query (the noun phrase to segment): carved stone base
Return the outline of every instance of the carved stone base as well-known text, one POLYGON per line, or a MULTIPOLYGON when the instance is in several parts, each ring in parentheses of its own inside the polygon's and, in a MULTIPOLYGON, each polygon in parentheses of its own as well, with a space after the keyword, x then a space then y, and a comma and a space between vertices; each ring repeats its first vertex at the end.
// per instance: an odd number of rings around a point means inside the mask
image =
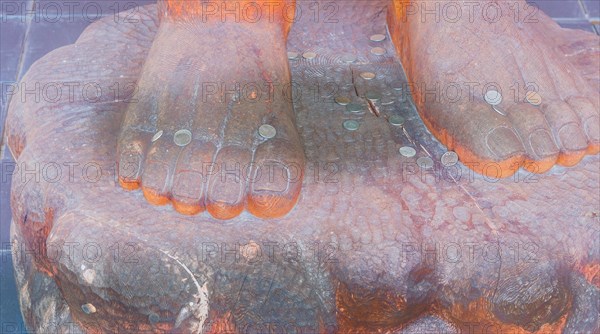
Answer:
POLYGON ((405 78, 389 38, 382 42, 370 42, 370 35, 385 32, 385 3, 359 2, 365 8, 340 8, 340 23, 314 23, 306 16, 293 27, 288 51, 315 51, 318 58, 291 60, 295 87, 294 106, 309 162, 300 200, 292 212, 280 220, 259 220, 245 213, 231 221, 218 221, 205 214, 189 217, 178 214, 170 206, 156 207, 147 203, 140 192, 128 192, 119 187, 115 171, 116 140, 126 103, 133 103, 127 93, 135 82, 158 25, 154 6, 139 9, 135 24, 108 18, 92 24, 75 44, 56 50, 35 63, 23 80, 26 85, 77 82, 73 100, 65 92, 59 100, 12 99, 8 123, 9 145, 17 161, 12 193, 14 257, 24 317, 30 330, 101 333, 180 332, 301 333, 324 332, 355 333, 397 331, 416 332, 428 327, 484 333, 494 331, 593 332, 598 325, 600 246, 598 242, 600 159, 593 155, 573 169, 556 168, 541 176, 520 172, 510 179, 483 178, 461 165, 442 167, 438 162, 444 150, 425 129, 405 92, 390 89, 392 83, 405 78), (370 111, 363 98, 364 112, 351 113, 333 102, 334 96, 356 93, 363 97, 366 91, 379 91, 388 104, 375 103, 379 117, 370 111), (399 148, 413 142, 418 156, 409 159, 399 154, 399 148), (436 163, 433 169, 420 169, 415 160, 430 155, 436 163), (387 120, 394 115, 405 117, 404 131, 387 120), (349 119, 359 122, 358 131, 347 131, 342 124, 349 119), (376 56, 369 51, 376 45, 388 50, 385 56, 376 56), (363 80, 361 73, 375 72, 375 80, 363 80), (352 64, 343 62, 347 53, 358 57, 352 64), (96 99, 97 85, 103 93, 96 99))

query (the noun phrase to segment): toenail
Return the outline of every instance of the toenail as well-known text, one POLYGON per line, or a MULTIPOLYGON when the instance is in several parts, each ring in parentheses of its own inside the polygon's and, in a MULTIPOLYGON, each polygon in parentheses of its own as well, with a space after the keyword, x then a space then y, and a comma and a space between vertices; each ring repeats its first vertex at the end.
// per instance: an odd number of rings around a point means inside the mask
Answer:
POLYGON ((126 180, 136 180, 139 176, 140 171, 141 167, 142 157, 140 154, 131 152, 124 152, 121 156, 119 167, 119 175, 121 179, 126 180))
POLYGON ((266 139, 269 139, 274 138, 277 132, 275 128, 272 126, 268 124, 264 124, 259 127, 259 131, 258 131, 260 136, 266 139))
POLYGON ((505 127, 497 127, 490 132, 487 136, 486 141, 487 146, 491 153, 495 155, 498 160, 505 160, 518 154, 523 153, 522 144, 520 140, 512 129, 505 127))
POLYGON ((405 121, 403 117, 402 116, 394 115, 393 115, 388 120, 391 125, 398 126, 403 126, 405 121))
POLYGON ((542 101, 540 94, 536 92, 532 91, 528 91, 526 94, 525 100, 529 103, 534 106, 538 106, 541 105, 542 101))
POLYGON ((347 130, 351 131, 355 131, 358 130, 359 126, 359 124, 357 121, 353 120, 347 120, 343 123, 343 127, 347 130))
POLYGON ((176 145, 182 147, 186 146, 191 142, 192 138, 192 133, 188 130, 183 129, 178 131, 174 134, 174 141, 176 145))
POLYGON ((154 142, 161 138, 163 134, 163 131, 161 130, 159 131, 152 137, 151 141, 154 142))
POLYGON ((383 34, 375 34, 371 36, 370 35, 370 40, 374 42, 380 42, 385 40, 386 38, 387 37, 383 34))
POLYGON ((559 153, 558 149, 554 143, 551 135, 546 129, 541 129, 534 132, 530 134, 529 141, 532 149, 538 158, 543 158, 554 155, 559 153))
POLYGON ((434 164, 433 160, 429 157, 421 157, 417 159, 417 164, 420 168, 425 169, 430 169, 432 168, 434 164))
POLYGON ((386 54, 386 49, 379 47, 375 47, 371 49, 371 53, 373 53, 375 55, 381 56, 386 54))
POLYGON ((444 167, 450 167, 456 165, 458 162, 458 155, 453 151, 449 151, 445 153, 441 157, 440 161, 444 167))
POLYGON ((370 72, 363 72, 360 74, 361 78, 362 78, 366 80, 371 80, 375 78, 377 76, 374 73, 370 72))
POLYGON ((316 58, 317 54, 313 52, 306 52, 303 54, 303 58, 308 59, 306 60, 310 60, 316 58))
POLYGON ((351 99, 345 96, 339 96, 335 98, 335 102, 340 105, 343 106, 345 106, 351 103, 351 99))
POLYGON ((399 149, 400 154, 405 157, 410 158, 415 156, 416 154, 416 150, 412 147, 408 146, 404 146, 399 149))
POLYGON ((284 193, 289 187, 291 178, 291 174, 288 166, 280 162, 276 162, 272 161, 264 164, 257 169, 254 176, 253 185, 253 190, 259 192, 284 193), (258 170, 264 168, 263 171, 258 170))
POLYGON ((379 101, 381 99, 381 95, 379 93, 370 91, 365 94, 365 98, 373 102, 379 101))
POLYGON ((346 104, 346 109, 348 112, 357 113, 362 112, 363 110, 363 106, 359 104, 355 103, 351 103, 347 105, 346 104))
POLYGON ((585 123, 585 131, 588 136, 589 139, 593 141, 600 141, 600 117, 596 116, 591 116, 593 117, 588 118, 585 123))
POLYGON ((291 60, 295 60, 299 57, 299 53, 295 52, 288 52, 287 55, 288 55, 288 59, 291 60))
POLYGON ((587 140, 584 136, 580 129, 579 124, 575 123, 569 123, 562 126, 558 131, 558 135, 562 144, 564 148, 570 151, 580 151, 586 149, 588 145, 587 140))

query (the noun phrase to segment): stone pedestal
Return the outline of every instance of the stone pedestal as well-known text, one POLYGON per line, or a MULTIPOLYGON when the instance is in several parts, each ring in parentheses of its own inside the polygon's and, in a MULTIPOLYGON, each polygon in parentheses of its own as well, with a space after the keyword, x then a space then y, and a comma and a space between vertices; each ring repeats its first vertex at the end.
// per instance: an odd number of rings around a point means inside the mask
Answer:
POLYGON ((202 332, 282 332, 286 333, 404 331, 428 325, 463 330, 473 323, 514 330, 590 330, 598 325, 598 297, 599 157, 589 157, 573 169, 555 168, 544 176, 519 172, 511 179, 482 178, 460 164, 445 168, 438 162, 444 150, 425 129, 404 90, 389 88, 405 78, 389 38, 382 42, 370 42, 369 35, 385 32, 385 3, 372 2, 360 9, 337 23, 311 23, 307 17, 294 27, 289 40, 289 51, 316 51, 318 58, 290 60, 297 91, 293 101, 309 164, 300 200, 290 215, 278 220, 259 220, 247 214, 230 221, 217 221, 205 213, 191 217, 179 215, 169 206, 157 207, 147 204, 141 193, 121 190, 115 174, 115 146, 121 120, 136 80, 157 27, 154 7, 144 7, 131 17, 107 18, 91 25, 75 44, 53 51, 34 65, 22 81, 27 87, 61 85, 63 96, 12 98, 8 123, 9 145, 17 161, 12 190, 13 248, 22 309, 29 328, 36 332, 202 332), (351 113, 333 102, 335 96, 356 92, 361 96, 368 90, 380 91, 387 105, 376 103, 380 117, 371 112, 351 113), (430 155, 436 163, 432 169, 420 169, 415 159, 430 155), (398 153, 404 144, 417 147, 417 157, 407 158, 398 153), (404 129, 387 122, 392 115, 405 117, 404 129), (349 119, 360 123, 357 131, 346 130, 342 124, 349 119), (388 50, 385 56, 376 56, 369 50, 376 45, 388 50), (363 80, 362 72, 375 72, 375 80, 363 80), (73 95, 68 94, 67 82, 76 82, 73 95), (344 55, 354 55, 357 59, 349 64, 344 55))

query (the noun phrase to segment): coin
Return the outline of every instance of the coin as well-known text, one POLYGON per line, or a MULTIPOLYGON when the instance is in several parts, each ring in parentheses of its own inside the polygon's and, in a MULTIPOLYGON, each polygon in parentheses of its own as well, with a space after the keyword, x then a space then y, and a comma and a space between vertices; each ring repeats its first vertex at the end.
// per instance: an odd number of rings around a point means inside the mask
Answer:
POLYGON ((366 80, 371 80, 375 78, 377 76, 374 73, 370 72, 364 72, 360 74, 361 77, 366 80))
POLYGON ((416 154, 416 150, 412 147, 408 146, 404 146, 399 149, 400 154, 405 157, 410 158, 415 156, 416 154))
POLYGON ((361 112, 364 110, 362 105, 355 103, 348 103, 350 104, 346 105, 346 110, 349 112, 356 113, 361 112))
POLYGON ((351 103, 351 99, 345 96, 339 96, 335 98, 335 102, 340 105, 343 106, 345 106, 351 103))
POLYGON ((391 88, 397 91, 402 91, 405 84, 405 83, 401 81, 395 81, 390 84, 391 88))
POLYGON ((391 98, 385 98, 381 100, 381 104, 385 106, 394 104, 395 102, 395 100, 391 98))
POLYGON ((304 58, 309 60, 312 59, 316 58, 317 54, 313 52, 305 52, 303 55, 304 58))
POLYGON ((374 42, 380 42, 386 39, 386 36, 383 34, 375 34, 371 36, 370 35, 370 40, 374 42))
POLYGON ((403 117, 402 116, 394 115, 389 118, 389 123, 395 126, 403 126, 405 121, 403 117))
POLYGON ((386 49, 379 47, 375 47, 371 49, 371 53, 372 53, 376 55, 381 56, 385 54, 386 54, 386 49))
POLYGON ((81 306, 83 312, 87 314, 92 314, 97 312, 97 310, 96 308, 93 304, 89 303, 88 303, 81 306))
POLYGON ((447 166, 445 167, 455 166, 458 161, 458 155, 453 151, 448 151, 442 155, 441 160, 442 165, 447 166))
POLYGON ((526 101, 532 105, 537 106, 541 105, 541 97, 539 94, 539 93, 532 91, 528 91, 526 94, 526 101))
POLYGON ((191 141, 192 139, 192 133, 188 130, 183 129, 178 131, 174 134, 174 140, 175 144, 181 147, 187 146, 191 141))
POLYGON ((288 52, 287 55, 288 55, 288 59, 291 60, 295 60, 299 57, 299 53, 295 52, 288 52))
POLYGON ((423 169, 430 169, 432 168, 434 163, 432 159, 429 157, 421 157, 417 159, 417 165, 423 169))
POLYGON ((277 133, 276 129, 272 126, 268 124, 265 124, 260 126, 258 131, 260 136, 261 136, 266 139, 270 139, 274 137, 275 137, 276 133, 277 133))
POLYGON ((381 95, 380 94, 375 92, 370 91, 366 93, 365 94, 365 98, 371 101, 375 102, 380 100, 381 99, 381 95))
POLYGON ((357 121, 353 120, 346 120, 345 122, 344 120, 343 126, 346 130, 353 131, 357 130, 359 128, 359 124, 357 121))
POLYGON ((163 131, 161 130, 159 131, 152 137, 151 141, 154 142, 161 138, 163 134, 163 131))
POLYGON ((499 105, 502 101, 502 96, 498 91, 494 90, 490 90, 485 93, 485 94, 484 98, 487 103, 493 106, 495 106, 499 105))
POLYGON ((339 59, 343 62, 347 63, 351 63, 355 61, 356 60, 356 56, 349 54, 345 55, 344 55, 339 59))

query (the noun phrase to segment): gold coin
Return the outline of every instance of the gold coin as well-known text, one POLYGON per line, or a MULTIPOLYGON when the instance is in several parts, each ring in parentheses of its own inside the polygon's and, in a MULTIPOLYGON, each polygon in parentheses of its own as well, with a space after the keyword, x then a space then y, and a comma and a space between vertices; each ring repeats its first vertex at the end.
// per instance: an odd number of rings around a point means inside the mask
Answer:
POLYGON ((542 101, 541 97, 539 94, 539 93, 532 91, 528 91, 526 94, 526 101, 532 105, 537 106, 541 105, 542 101))
POLYGON ((375 78, 377 76, 374 73, 370 72, 364 72, 360 74, 361 77, 366 80, 371 80, 375 78))

